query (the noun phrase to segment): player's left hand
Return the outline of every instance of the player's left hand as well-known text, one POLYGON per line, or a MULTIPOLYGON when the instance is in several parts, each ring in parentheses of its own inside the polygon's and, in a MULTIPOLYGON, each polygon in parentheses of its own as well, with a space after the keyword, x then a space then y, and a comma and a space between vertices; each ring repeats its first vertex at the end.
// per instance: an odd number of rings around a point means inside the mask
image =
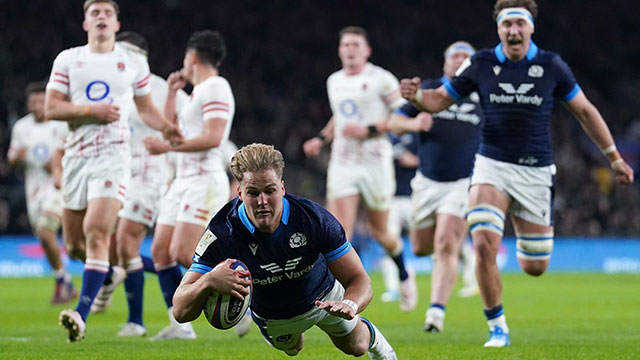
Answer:
POLYGON ((162 154, 167 152, 171 150, 171 145, 165 141, 158 138, 152 137, 147 137, 143 139, 143 141, 145 147, 150 154, 155 155, 162 154))
POLYGON ((347 138, 364 139, 368 137, 369 133, 368 129, 366 126, 358 124, 348 124, 342 129, 342 134, 347 138))
POLYGON ((612 164, 612 168, 616 175, 616 179, 619 183, 626 184, 632 183, 634 180, 634 172, 632 168, 623 160, 612 164))
POLYGON ((345 319, 350 320, 354 318, 356 314, 354 312, 353 308, 346 304, 339 301, 316 301, 315 304, 319 309, 324 310, 330 314, 334 316, 340 317, 345 319))

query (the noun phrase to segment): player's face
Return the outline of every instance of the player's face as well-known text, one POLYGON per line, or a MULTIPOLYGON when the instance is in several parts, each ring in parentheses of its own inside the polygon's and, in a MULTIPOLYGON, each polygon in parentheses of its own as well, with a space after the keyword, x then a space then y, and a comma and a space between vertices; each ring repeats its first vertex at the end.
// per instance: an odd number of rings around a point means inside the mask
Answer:
POLYGON ((27 103, 27 107, 30 113, 33 113, 36 118, 36 120, 40 121, 44 119, 44 114, 45 92, 33 92, 28 96, 27 103))
POLYGON ((267 233, 272 233, 278 228, 282 213, 282 199, 285 193, 284 182, 277 175, 273 169, 254 172, 245 172, 239 186, 239 196, 245 205, 247 215, 251 222, 261 231, 267 233))
POLYGON ((450 78, 454 76, 454 75, 457 70, 466 59, 470 57, 469 52, 465 51, 456 51, 448 56, 445 61, 443 68, 444 75, 450 78))
POLYGON ((503 46, 503 50, 508 57, 513 60, 521 60, 525 55, 529 48, 529 43, 534 28, 526 21, 523 19, 517 18, 515 19, 509 19, 501 22, 498 27, 498 34, 503 46))
POLYGON ((365 65, 371 53, 371 50, 365 37, 361 35, 352 33, 346 33, 341 37, 338 51, 339 57, 341 60, 343 67, 348 68, 358 68, 365 65))
POLYGON ((100 40, 111 39, 111 38, 115 39, 115 35, 120 28, 120 24, 118 20, 117 13, 114 7, 108 3, 98 2, 91 5, 87 10, 85 14, 85 19, 83 23, 83 29, 87 32, 90 39, 96 38, 100 40))
POLYGON ((192 82, 192 78, 194 71, 194 67, 197 61, 197 54, 195 50, 191 49, 185 53, 183 60, 183 67, 180 71, 182 76, 188 81, 192 82))

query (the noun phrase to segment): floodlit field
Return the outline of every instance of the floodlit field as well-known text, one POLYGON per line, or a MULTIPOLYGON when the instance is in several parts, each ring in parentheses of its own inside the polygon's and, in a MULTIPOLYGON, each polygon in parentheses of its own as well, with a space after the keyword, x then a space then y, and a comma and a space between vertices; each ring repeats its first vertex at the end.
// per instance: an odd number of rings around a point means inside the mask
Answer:
MULTIPOLYGON (((640 359, 640 275, 548 274, 538 279, 518 274, 504 275, 504 305, 511 332, 512 347, 504 349, 484 349, 482 345, 488 334, 479 296, 463 300, 453 296, 448 306, 444 332, 436 335, 422 332, 424 313, 428 304, 427 276, 418 276, 421 295, 419 307, 411 313, 400 313, 396 303, 384 304, 378 298, 383 286, 380 275, 373 275, 375 299, 363 314, 378 326, 396 350, 399 359, 640 359)), ((65 331, 57 325, 57 314, 66 307, 48 305, 53 285, 53 279, 5 279, 0 279, 0 359, 141 359, 284 359, 289 357, 266 344, 255 327, 244 339, 237 339, 232 331, 215 330, 201 317, 194 323, 198 338, 194 341, 149 342, 146 338, 119 338, 114 335, 126 318, 126 303, 122 286, 116 291, 113 303, 105 314, 90 316, 85 341, 68 345, 65 331)), ((149 275, 146 279, 145 320, 150 336, 167 324, 166 312, 155 277, 149 275)), ((332 359, 349 358, 333 347, 325 334, 315 328, 306 333, 304 348, 297 359, 332 359)))

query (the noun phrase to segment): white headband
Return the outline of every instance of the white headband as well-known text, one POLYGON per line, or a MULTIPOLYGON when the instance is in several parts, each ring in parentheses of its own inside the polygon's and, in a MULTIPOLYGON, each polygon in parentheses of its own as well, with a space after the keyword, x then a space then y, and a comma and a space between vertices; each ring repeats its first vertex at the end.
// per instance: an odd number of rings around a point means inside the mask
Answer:
POLYGON ((522 19, 526 21, 530 24, 533 29, 534 27, 534 20, 532 15, 527 9, 519 7, 512 7, 510 8, 505 8, 501 10, 497 17, 496 21, 499 26, 503 21, 511 19, 522 19))
POLYGON ((453 44, 446 50, 444 56, 446 60, 448 58, 456 52, 460 52, 459 51, 468 53, 470 56, 474 54, 475 50, 464 42, 457 42, 453 44))

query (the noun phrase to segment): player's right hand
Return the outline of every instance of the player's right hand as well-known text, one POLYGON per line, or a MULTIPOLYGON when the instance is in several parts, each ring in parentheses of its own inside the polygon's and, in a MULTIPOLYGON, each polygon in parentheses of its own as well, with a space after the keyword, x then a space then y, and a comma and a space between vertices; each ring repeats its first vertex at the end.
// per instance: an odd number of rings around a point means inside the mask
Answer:
POLYGON ((224 294, 230 294, 239 299, 244 300, 244 296, 250 295, 248 287, 252 284, 248 278, 251 274, 246 271, 238 269, 232 269, 232 265, 238 260, 232 259, 228 259, 218 264, 212 271, 211 271, 204 275, 208 278, 206 280, 213 291, 224 294))
POLYGON ((420 77, 414 77, 410 79, 405 78, 400 81, 400 89, 402 97, 408 100, 412 101, 415 99, 416 93, 419 89, 421 81, 420 77))
POLYGON ((612 168, 616 175, 616 179, 619 183, 626 184, 633 183, 634 179, 634 172, 632 168, 623 160, 612 164, 612 168))
POLYGON ((433 120, 432 115, 426 112, 420 112, 416 117, 419 121, 420 126, 419 127, 421 132, 429 132, 433 125, 433 120))
POLYGON ((186 85, 186 80, 183 75, 181 70, 173 72, 172 72, 167 79, 169 90, 173 92, 177 92, 179 89, 183 89, 186 85))
POLYGON ((323 146, 323 140, 318 137, 314 137, 304 142, 303 146, 303 150, 307 157, 315 157, 319 155, 323 146))
POLYGON ((120 119, 119 107, 118 106, 106 103, 98 103, 91 105, 90 114, 91 116, 100 120, 104 122, 109 123, 116 121, 120 119))

